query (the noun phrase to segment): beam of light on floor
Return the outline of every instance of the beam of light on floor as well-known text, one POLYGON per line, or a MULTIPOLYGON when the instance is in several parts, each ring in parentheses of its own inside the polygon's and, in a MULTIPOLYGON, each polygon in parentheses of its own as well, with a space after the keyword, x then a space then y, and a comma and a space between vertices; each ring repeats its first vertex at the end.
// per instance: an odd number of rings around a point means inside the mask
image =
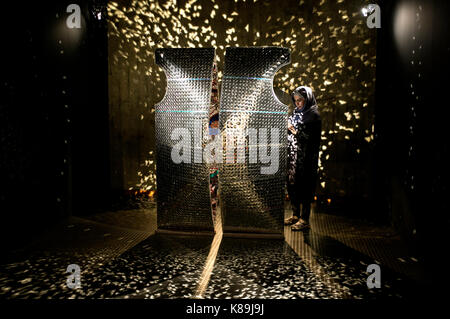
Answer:
POLYGON ((211 246, 210 251, 208 255, 198 284, 196 290, 194 297, 197 298, 203 298, 204 293, 208 285, 215 263, 216 258, 219 250, 223 235, 221 215, 220 208, 218 208, 216 212, 215 233, 211 246))
MULTIPOLYGON (((313 271, 315 274, 333 294, 337 299, 346 299, 351 298, 349 291, 343 286, 336 282, 333 278, 328 275, 326 271, 315 258, 316 253, 314 251, 307 243, 306 245, 302 232, 293 232, 287 226, 285 229, 285 240, 288 244, 297 254, 311 271, 313 271)), ((215 235, 201 275, 195 292, 194 297, 199 299, 203 298, 205 291, 208 286, 218 252, 223 236, 221 216, 220 210, 218 208, 215 227, 215 235)))

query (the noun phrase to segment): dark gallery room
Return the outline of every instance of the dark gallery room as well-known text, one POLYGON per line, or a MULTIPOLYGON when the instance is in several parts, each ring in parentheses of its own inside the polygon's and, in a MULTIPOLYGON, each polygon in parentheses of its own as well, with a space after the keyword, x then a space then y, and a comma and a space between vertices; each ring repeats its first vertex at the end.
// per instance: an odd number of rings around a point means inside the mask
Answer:
POLYGON ((292 307, 324 299, 335 302, 435 300, 436 291, 450 284, 444 263, 450 219, 447 191, 449 153, 445 112, 450 57, 448 1, 402 0, 385 1, 329 0, 62 0, 2 3, 1 29, 3 44, 0 77, 0 197, 1 225, 0 300, 8 302, 26 299, 116 299, 165 300, 177 317, 207 315, 227 318, 258 315, 269 318, 285 305, 292 307))

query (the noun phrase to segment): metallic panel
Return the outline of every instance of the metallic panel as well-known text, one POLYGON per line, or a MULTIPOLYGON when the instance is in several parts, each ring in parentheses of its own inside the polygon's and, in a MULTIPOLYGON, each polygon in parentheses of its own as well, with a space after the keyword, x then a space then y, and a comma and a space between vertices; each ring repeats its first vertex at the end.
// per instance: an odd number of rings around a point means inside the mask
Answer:
POLYGON ((213 64, 215 52, 214 48, 175 48, 171 49, 156 49, 155 54, 156 64, 165 70, 167 81, 166 95, 155 107, 157 198, 157 223, 159 229, 180 230, 213 230, 213 226, 209 190, 209 168, 201 159, 204 140, 209 138, 208 129, 208 119, 211 97, 211 89, 213 64), (173 163, 171 156, 171 151, 178 142, 171 139, 171 134, 175 128, 183 128, 189 130, 191 137, 191 163, 173 163), (194 154, 200 154, 200 157, 194 158, 194 154))
MULTIPOLYGON (((285 193, 287 146, 287 128, 288 106, 281 103, 275 96, 273 90, 273 78, 278 69, 290 63, 290 52, 288 48, 274 47, 226 48, 225 67, 222 85, 220 107, 220 127, 222 135, 233 134, 245 140, 245 163, 226 163, 227 151, 231 144, 226 143, 223 156, 223 162, 219 175, 220 204, 223 222, 223 232, 232 232, 274 233, 283 236, 284 199, 285 193), (245 137, 247 128, 260 129, 266 127, 270 133, 270 128, 277 128, 279 132, 279 141, 268 141, 269 150, 278 144, 279 148, 279 165, 276 173, 267 175, 261 174, 261 168, 269 166, 259 160, 253 164, 249 164, 249 138, 245 137)), ((258 146, 263 146, 258 138, 258 146)))

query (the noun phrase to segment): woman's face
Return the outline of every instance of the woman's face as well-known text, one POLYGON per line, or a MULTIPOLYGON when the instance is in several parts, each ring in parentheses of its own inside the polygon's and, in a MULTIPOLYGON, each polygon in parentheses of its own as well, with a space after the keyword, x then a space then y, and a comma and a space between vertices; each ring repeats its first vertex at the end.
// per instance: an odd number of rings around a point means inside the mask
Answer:
POLYGON ((294 99, 296 107, 300 109, 305 105, 305 100, 302 96, 296 95, 294 95, 294 99))

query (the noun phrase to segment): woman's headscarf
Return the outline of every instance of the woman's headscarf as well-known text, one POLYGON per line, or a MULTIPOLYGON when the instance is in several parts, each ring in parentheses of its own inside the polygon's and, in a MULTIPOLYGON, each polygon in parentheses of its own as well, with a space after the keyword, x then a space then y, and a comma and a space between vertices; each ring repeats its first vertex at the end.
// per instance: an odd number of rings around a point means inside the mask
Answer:
POLYGON ((311 88, 306 86, 299 86, 292 92, 291 96, 294 106, 294 110, 293 115, 295 119, 295 122, 298 122, 302 124, 311 122, 320 119, 320 115, 318 109, 317 103, 311 88), (295 102, 294 95, 302 96, 305 100, 305 105, 300 109, 296 108, 295 102))

